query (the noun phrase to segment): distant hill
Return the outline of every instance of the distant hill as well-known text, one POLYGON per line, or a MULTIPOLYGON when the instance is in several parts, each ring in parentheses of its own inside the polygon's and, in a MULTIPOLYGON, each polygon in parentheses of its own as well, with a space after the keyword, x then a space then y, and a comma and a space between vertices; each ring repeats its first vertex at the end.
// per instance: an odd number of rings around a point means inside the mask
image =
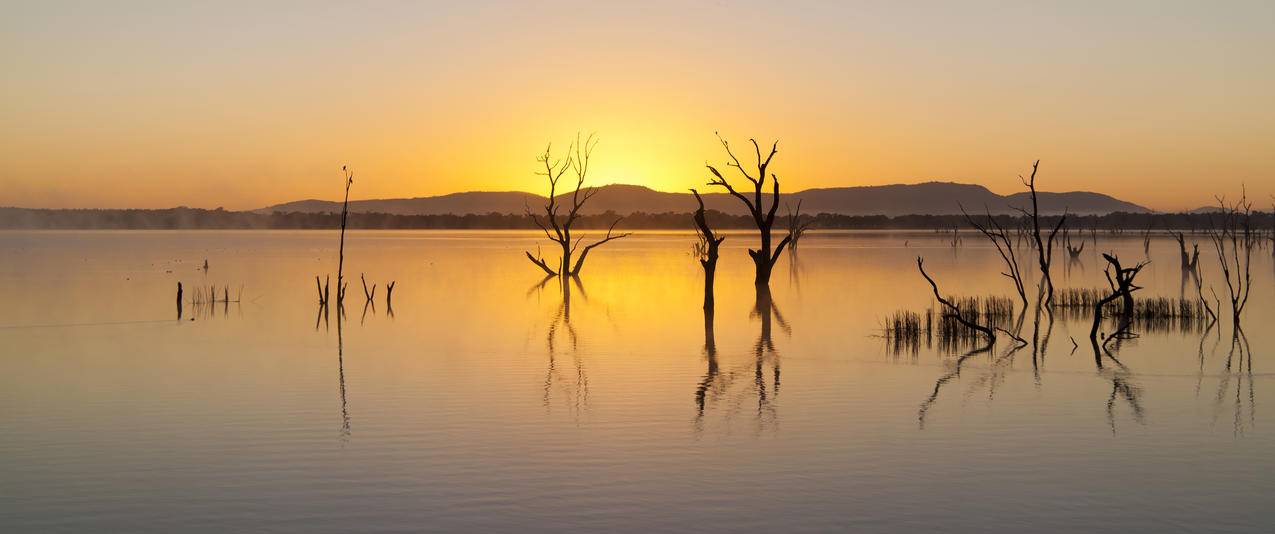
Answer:
MULTIPOLYGON (((784 206, 801 201, 803 213, 814 214, 823 213, 847 215, 959 215, 961 205, 972 213, 982 213, 985 208, 995 214, 1013 213, 1012 206, 1027 208, 1031 200, 1026 192, 1003 196, 978 185, 941 182, 929 182, 920 184, 823 188, 780 194, 784 206)), ((351 211, 358 213, 376 212, 403 215, 522 214, 528 205, 535 211, 542 210, 546 197, 524 192, 466 192, 438 196, 400 199, 357 200, 349 202, 351 211)), ((693 211, 696 205, 692 194, 661 192, 642 186, 617 184, 602 186, 582 212, 586 214, 596 214, 611 211, 623 215, 637 212, 652 213, 684 213, 693 211)), ((1058 214, 1066 210, 1074 214, 1149 213, 1147 208, 1102 194, 1090 192, 1041 192, 1038 196, 1042 214, 1058 214)), ((304 200, 266 207, 256 211, 260 213, 283 212, 319 213, 340 211, 340 201, 304 200)), ((742 203, 715 188, 705 186, 700 188, 708 208, 735 215, 746 213, 742 203)), ((558 196, 569 205, 569 193, 558 196)), ((766 205, 770 204, 770 194, 762 196, 766 205)))

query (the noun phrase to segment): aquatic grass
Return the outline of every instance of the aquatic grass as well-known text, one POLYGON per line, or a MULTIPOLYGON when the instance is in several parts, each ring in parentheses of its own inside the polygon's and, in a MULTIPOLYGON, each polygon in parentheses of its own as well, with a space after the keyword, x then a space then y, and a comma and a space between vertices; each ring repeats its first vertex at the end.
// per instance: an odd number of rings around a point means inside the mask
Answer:
MULTIPOLYGON (((945 353, 969 348, 985 341, 983 334, 962 324, 956 317, 931 305, 922 312, 899 310, 885 318, 881 334, 891 353, 916 353, 923 344, 928 349, 936 343, 945 353)), ((962 297, 946 297, 967 321, 993 329, 1007 328, 1014 319, 1014 302, 1012 298, 999 296, 966 296, 962 297)))
MULTIPOLYGON (((1204 303, 1197 299, 1183 299, 1159 296, 1160 297, 1133 298, 1134 306, 1131 315, 1135 329, 1153 332, 1167 332, 1171 331, 1192 332, 1202 330, 1210 320, 1210 316, 1205 308, 1204 303)), ((1091 317, 1095 307, 1110 291, 1096 288, 1067 288, 1060 291, 1055 300, 1055 310, 1061 310, 1066 319, 1078 319, 1091 317)), ((1110 320, 1118 319, 1124 311, 1119 300, 1104 304, 1103 315, 1110 320)))

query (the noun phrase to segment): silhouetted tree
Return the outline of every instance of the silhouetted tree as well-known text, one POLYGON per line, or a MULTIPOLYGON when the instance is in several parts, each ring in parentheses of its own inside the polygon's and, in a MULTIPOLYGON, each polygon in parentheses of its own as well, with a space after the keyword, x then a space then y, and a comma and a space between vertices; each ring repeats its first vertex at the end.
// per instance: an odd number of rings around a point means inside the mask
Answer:
POLYGON ((756 177, 745 170, 725 139, 718 134, 719 140, 731 160, 727 166, 736 168, 753 186, 753 194, 752 199, 737 191, 713 165, 706 165, 715 178, 707 184, 725 188, 729 194, 739 199, 747 207, 760 234, 760 247, 756 249, 749 249, 748 253, 755 263, 755 285, 768 286, 771 272, 781 253, 792 238, 791 234, 784 237, 772 251, 772 239, 771 232, 780 200, 780 190, 777 176, 771 172, 772 190, 772 204, 768 210, 763 211, 763 193, 768 167, 777 150, 777 140, 772 146, 770 153, 763 160, 759 145, 755 139, 749 139, 755 150, 757 164, 756 177))
POLYGON ((1251 282, 1250 266, 1252 249, 1256 244, 1252 236, 1252 204, 1247 198, 1246 193, 1242 193, 1240 199, 1233 203, 1227 203, 1223 197, 1216 197, 1220 210, 1210 217, 1209 237, 1214 245, 1222 275, 1226 283, 1233 316, 1234 329, 1238 331, 1240 327, 1240 317, 1248 299, 1251 282))
POLYGON ((549 192, 543 218, 527 208, 526 213, 548 238, 561 248, 561 256, 557 271, 549 265, 543 257, 526 252, 528 259, 551 276, 578 276, 586 257, 592 249, 615 239, 626 237, 631 233, 613 234, 615 226, 621 219, 617 218, 610 225, 604 238, 581 249, 578 248, 583 238, 573 240, 571 233, 572 225, 581 217, 580 210, 598 191, 592 187, 585 188, 584 183, 588 173, 591 154, 596 146, 597 141, 592 134, 582 143, 578 134, 576 140, 569 146, 565 160, 554 159, 551 153, 551 145, 547 146, 543 155, 536 158, 543 165, 544 170, 535 174, 547 177, 549 184, 549 192), (569 198, 571 204, 565 216, 560 215, 556 197, 558 182, 569 169, 576 178, 576 185, 569 198), (578 249, 580 253, 573 266, 572 257, 578 249))
POLYGON ((977 229, 992 242, 1000 255, 1006 267, 1006 271, 1001 273, 1012 281, 1023 305, 1023 309, 1026 310, 1028 301, 1025 295, 1025 290, 1020 268, 1016 257, 1015 248, 1008 235, 996 218, 991 215, 985 206, 987 224, 981 224, 968 214, 962 206, 961 210, 969 224, 977 229))
MULTIPOLYGON (((337 301, 338 307, 343 304, 346 284, 343 280, 344 242, 344 236, 348 221, 348 205, 349 191, 353 181, 353 172, 348 170, 347 166, 342 166, 345 189, 341 212, 339 217, 340 235, 338 254, 337 301)), ((316 286, 319 296, 319 306, 324 307, 328 306, 330 292, 327 278, 321 285, 316 275, 316 286)), ((205 260, 205 269, 207 262, 205 260)))
POLYGON ((343 281, 343 257, 344 236, 348 220, 348 203, 349 191, 353 181, 353 172, 348 170, 345 165, 341 168, 345 174, 345 191, 342 208, 341 219, 341 227, 339 253, 338 268, 338 304, 342 303, 344 298, 346 285, 343 281))
POLYGON ((1133 316, 1134 304, 1132 293, 1142 288, 1134 284, 1135 277, 1147 263, 1140 263, 1133 267, 1123 268, 1117 256, 1103 253, 1103 257, 1108 263, 1105 273, 1109 284, 1110 292, 1107 296, 1095 303, 1093 322, 1091 328, 1090 337, 1095 353, 1096 364, 1101 367, 1101 353, 1098 341, 1098 331, 1103 315, 1104 307, 1118 298, 1123 300, 1121 321, 1115 332, 1108 338, 1115 338, 1121 335, 1129 326, 1133 316))
POLYGON ((700 242, 697 248, 699 255, 699 260, 704 271, 705 278, 703 307, 709 315, 705 317, 711 317, 714 306, 714 289, 715 271, 719 255, 718 249, 725 236, 719 236, 712 231, 707 222, 705 214, 705 207, 701 196, 695 189, 691 189, 699 206, 693 216, 698 232, 700 242))
POLYGON ((1184 235, 1182 232, 1178 232, 1173 235, 1179 245, 1180 253, 1180 259, 1181 269, 1184 275, 1188 273, 1195 273, 1198 266, 1198 259, 1199 255, 1198 244, 1193 244, 1193 252, 1188 254, 1185 246, 1184 235))
POLYGON ((789 249, 790 253, 795 253, 801 238, 802 238, 807 230, 814 226, 815 222, 813 219, 802 220, 801 213, 801 208, 802 202, 799 198, 795 209, 790 205, 787 217, 790 240, 789 249))
POLYGON ((1050 273, 1050 267, 1052 260, 1052 253, 1055 237, 1064 224, 1067 216, 1065 212, 1058 220, 1057 223, 1046 239, 1042 239, 1039 208, 1035 182, 1039 161, 1038 159, 1033 165, 1030 178, 1023 178, 1020 174, 1020 179, 1029 190, 1031 201, 1031 211, 1029 212, 1021 208, 1014 208, 1029 218, 1031 235, 1038 253, 1039 266, 1042 274, 1042 292, 1044 296, 1044 306, 1046 310, 1052 310, 1054 287, 1050 273))

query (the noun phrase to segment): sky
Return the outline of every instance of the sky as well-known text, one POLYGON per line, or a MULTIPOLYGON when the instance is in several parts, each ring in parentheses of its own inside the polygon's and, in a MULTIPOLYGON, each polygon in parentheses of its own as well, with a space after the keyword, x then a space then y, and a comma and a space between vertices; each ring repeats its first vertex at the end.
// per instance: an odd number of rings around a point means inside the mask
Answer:
POLYGON ((591 172, 592 183, 632 183, 670 192, 705 185, 706 164, 725 160, 714 131, 740 144, 780 141, 772 167, 786 190, 942 180, 980 184, 1002 194, 1022 189, 1018 177, 1040 158, 1039 188, 1051 191, 1091 190, 1162 210, 1195 208, 1246 190, 1265 207, 1275 186, 1275 2, 620 2, 512 1, 502 2, 1 2, 0 8, 0 207, 191 207, 249 209, 305 198, 340 199, 343 164, 357 173, 351 198, 415 197, 476 190, 545 192, 535 159, 551 141, 558 152, 580 131, 600 137, 591 172))

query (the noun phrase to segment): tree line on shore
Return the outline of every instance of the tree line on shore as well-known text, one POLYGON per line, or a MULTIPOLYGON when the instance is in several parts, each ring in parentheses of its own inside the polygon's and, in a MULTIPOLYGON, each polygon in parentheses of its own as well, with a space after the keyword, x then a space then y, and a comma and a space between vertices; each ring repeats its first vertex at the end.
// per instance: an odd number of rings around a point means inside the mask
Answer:
MULTIPOLYGON (((0 207, 0 229, 129 229, 133 230, 198 229, 334 229, 340 226, 341 213, 276 212, 265 213, 179 207, 166 209, 41 209, 0 207)), ((474 214, 402 215, 382 213, 348 213, 348 228, 356 229, 539 229, 528 214, 474 214)), ((1202 231, 1210 227, 1210 214, 1205 212, 1183 213, 1131 213, 1117 212, 1103 215, 1069 215, 1067 225, 1073 232, 1091 230, 1141 233, 1144 229, 1202 231)), ((964 215, 851 215, 821 213, 798 216, 797 221, 822 229, 907 229, 930 230, 973 229, 964 215)), ((628 213, 616 226, 616 230, 693 230, 694 205, 685 213, 628 213)), ((715 229, 756 229, 752 215, 732 215, 713 210, 705 210, 706 221, 715 229)), ((618 217, 618 213, 581 214, 576 223, 577 229, 606 230, 618 217)), ((1272 213, 1254 211, 1253 224, 1260 228, 1272 228, 1272 213)), ((1022 215, 994 215, 1002 226, 1013 228, 1022 224, 1022 215)), ((775 220, 775 227, 785 229, 792 223, 786 217, 775 220)), ((1042 225, 1057 219, 1052 216, 1042 216, 1042 225)))

